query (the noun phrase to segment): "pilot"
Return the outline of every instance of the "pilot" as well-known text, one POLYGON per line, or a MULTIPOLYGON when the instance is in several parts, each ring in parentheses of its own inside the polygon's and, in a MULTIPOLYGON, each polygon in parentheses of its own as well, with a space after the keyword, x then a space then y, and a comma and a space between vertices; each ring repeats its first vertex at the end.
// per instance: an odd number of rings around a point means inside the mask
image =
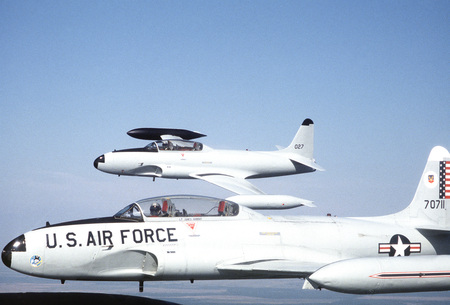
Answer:
POLYGON ((161 206, 156 202, 155 202, 151 205, 150 210, 151 216, 160 216, 161 214, 161 206))

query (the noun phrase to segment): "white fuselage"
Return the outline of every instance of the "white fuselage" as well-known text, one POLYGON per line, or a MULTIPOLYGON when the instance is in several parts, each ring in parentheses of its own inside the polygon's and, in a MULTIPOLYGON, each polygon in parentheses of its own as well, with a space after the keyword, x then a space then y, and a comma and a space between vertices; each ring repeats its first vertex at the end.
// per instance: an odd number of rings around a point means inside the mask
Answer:
POLYGON ((387 254, 379 253, 379 243, 388 243, 393 234, 401 234, 408 237, 411 243, 421 243, 420 253, 410 255, 436 254, 435 248, 417 230, 398 226, 355 219, 328 217, 266 217, 241 207, 241 212, 238 216, 222 218, 188 217, 157 217, 145 222, 96 223, 54 226, 46 227, 25 233, 26 251, 12 253, 11 268, 24 273, 36 276, 66 280, 171 280, 253 278, 292 277, 304 277, 305 272, 295 272, 279 274, 273 272, 248 274, 245 275, 220 266, 262 261, 293 261, 313 265, 315 269, 333 262, 351 258, 366 257, 387 257, 387 254), (38 266, 30 263, 30 259, 37 254, 42 260, 38 266))
POLYGON ((258 178, 287 175, 315 171, 309 167, 298 164, 291 161, 288 156, 280 152, 271 152, 219 150, 206 149, 202 151, 173 151, 145 152, 117 151, 104 154, 104 163, 98 163, 97 168, 102 171, 113 174, 122 175, 145 176, 179 179, 193 179, 193 175, 212 174, 217 174, 228 175, 243 178, 258 178))

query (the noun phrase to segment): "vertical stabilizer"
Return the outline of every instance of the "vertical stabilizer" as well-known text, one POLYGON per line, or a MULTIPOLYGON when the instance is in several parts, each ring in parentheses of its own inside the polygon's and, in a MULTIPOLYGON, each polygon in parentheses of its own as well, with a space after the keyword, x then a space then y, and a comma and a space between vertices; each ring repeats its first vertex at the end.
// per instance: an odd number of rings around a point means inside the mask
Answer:
POLYGON ((314 124, 311 119, 307 118, 303 122, 293 140, 289 146, 282 151, 289 152, 298 154, 305 158, 312 159, 313 157, 313 151, 314 129, 314 124))
POLYGON ((447 149, 436 145, 432 150, 429 156, 414 197, 411 203, 406 209, 394 215, 401 218, 409 218, 417 227, 435 229, 441 229, 450 230, 450 155, 447 149))

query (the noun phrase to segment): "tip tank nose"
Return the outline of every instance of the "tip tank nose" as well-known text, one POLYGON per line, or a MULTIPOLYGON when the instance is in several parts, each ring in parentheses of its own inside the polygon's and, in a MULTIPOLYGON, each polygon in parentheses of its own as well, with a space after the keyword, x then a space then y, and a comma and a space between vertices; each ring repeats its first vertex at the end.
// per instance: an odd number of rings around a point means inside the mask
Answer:
POLYGON ((99 156, 99 157, 95 159, 94 164, 94 166, 97 170, 98 168, 98 164, 100 163, 104 163, 105 161, 105 157, 106 156, 103 155, 99 156))

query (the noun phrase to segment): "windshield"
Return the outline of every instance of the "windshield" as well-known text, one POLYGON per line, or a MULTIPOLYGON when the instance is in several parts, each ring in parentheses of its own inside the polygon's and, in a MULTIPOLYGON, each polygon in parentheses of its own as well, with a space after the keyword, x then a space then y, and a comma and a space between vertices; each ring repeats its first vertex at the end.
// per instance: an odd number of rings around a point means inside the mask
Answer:
POLYGON ((130 220, 139 221, 143 221, 142 213, 141 212, 138 205, 134 203, 127 206, 115 214, 114 217, 117 218, 130 220))
POLYGON ((161 141, 156 141, 149 144, 145 147, 146 150, 154 152, 159 151, 201 151, 203 148, 203 144, 199 142, 190 141, 182 140, 159 140, 161 141))

